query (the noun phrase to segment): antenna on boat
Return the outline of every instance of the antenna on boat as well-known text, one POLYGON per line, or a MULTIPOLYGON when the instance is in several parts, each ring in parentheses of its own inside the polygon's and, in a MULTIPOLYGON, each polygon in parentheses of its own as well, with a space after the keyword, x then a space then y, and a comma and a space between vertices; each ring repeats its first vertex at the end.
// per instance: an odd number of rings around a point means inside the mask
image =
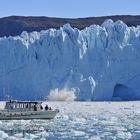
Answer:
POLYGON ((10 101, 11 99, 9 95, 6 95, 5 98, 6 101, 10 101))

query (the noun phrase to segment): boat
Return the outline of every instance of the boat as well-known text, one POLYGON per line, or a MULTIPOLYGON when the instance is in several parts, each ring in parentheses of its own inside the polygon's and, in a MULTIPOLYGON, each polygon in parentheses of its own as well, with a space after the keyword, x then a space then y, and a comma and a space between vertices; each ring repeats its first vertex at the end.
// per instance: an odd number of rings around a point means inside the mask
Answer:
POLYGON ((38 101, 24 101, 8 100, 10 101, 6 101, 4 109, 1 109, 0 112, 0 120, 20 120, 24 119, 22 120, 35 119, 53 119, 59 111, 58 109, 53 109, 47 105, 44 107, 42 106, 42 102, 38 101))

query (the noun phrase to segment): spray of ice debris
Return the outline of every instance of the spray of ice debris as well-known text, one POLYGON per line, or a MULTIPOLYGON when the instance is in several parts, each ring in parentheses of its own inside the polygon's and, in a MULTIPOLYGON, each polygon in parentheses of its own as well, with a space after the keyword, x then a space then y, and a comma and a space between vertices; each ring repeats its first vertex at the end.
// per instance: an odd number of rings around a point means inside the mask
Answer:
POLYGON ((75 90, 73 89, 69 89, 65 88, 61 90, 60 91, 57 87, 56 89, 51 90, 49 96, 47 98, 48 100, 55 101, 74 101, 76 98, 75 94, 75 90))

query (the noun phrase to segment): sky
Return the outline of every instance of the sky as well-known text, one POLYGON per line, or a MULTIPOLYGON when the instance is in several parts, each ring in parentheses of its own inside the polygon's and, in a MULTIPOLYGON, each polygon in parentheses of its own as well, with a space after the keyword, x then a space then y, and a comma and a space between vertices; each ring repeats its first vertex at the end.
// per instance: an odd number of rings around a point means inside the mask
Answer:
POLYGON ((53 17, 72 18, 89 17, 98 16, 117 15, 140 15, 140 0, 0 0, 0 17, 11 16, 11 15, 28 16, 44 16, 53 17))

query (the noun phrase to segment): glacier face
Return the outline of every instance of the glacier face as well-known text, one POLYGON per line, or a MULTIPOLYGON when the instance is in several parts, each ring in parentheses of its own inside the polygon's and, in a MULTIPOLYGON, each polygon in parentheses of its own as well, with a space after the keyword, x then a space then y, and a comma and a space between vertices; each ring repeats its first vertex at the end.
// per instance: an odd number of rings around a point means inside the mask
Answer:
POLYGON ((140 99, 140 26, 136 27, 127 27, 127 25, 121 21, 114 22, 111 20, 106 20, 101 26, 93 25, 82 30, 80 30, 73 28, 68 24, 66 24, 58 30, 54 29, 50 29, 45 31, 28 33, 25 31, 19 36, 11 37, 5 38, 7 37, 0 38, 0 97, 1 99, 7 94, 16 99, 41 99, 48 96, 50 91, 57 88, 61 90, 62 88, 74 89, 76 95, 78 100, 133 100, 140 99))

